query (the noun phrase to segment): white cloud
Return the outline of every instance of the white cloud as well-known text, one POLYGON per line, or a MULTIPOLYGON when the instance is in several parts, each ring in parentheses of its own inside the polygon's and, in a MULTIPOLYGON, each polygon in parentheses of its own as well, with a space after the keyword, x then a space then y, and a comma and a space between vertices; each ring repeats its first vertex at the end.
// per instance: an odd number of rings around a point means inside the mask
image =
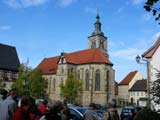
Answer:
MULTIPOLYGON (((125 59, 130 60, 135 60, 135 57, 138 55, 140 55, 144 53, 144 51, 146 51, 150 45, 150 48, 160 36, 160 32, 155 33, 151 38, 149 38, 145 39, 147 38, 138 38, 134 41, 138 41, 138 43, 133 46, 131 47, 133 48, 120 49, 116 51, 111 52, 111 53, 110 55, 114 57, 125 59)), ((118 45, 125 46, 125 43, 121 42, 123 43, 121 43, 118 45)))
POLYGON ((7 25, 2 25, 1 27, 0 25, 0 30, 7 30, 11 29, 11 26, 7 25))
POLYGON ((24 8, 34 6, 38 6, 43 4, 47 2, 49 0, 4 0, 4 3, 13 8, 24 8))
POLYGON ((142 16, 143 20, 148 21, 151 19, 151 15, 148 13, 147 13, 142 16))
POLYGON ((62 7, 66 7, 78 1, 76 0, 58 0, 58 5, 62 7))
POLYGON ((133 5, 138 5, 142 4, 145 0, 131 0, 131 1, 133 5))
POLYGON ((124 49, 116 51, 115 51, 110 54, 111 56, 121 58, 131 60, 135 60, 135 57, 139 54, 143 53, 145 51, 143 50, 132 48, 126 48, 128 49, 124 49))
POLYGON ((119 7, 121 8, 118 8, 117 12, 120 13, 124 10, 124 7, 119 7))

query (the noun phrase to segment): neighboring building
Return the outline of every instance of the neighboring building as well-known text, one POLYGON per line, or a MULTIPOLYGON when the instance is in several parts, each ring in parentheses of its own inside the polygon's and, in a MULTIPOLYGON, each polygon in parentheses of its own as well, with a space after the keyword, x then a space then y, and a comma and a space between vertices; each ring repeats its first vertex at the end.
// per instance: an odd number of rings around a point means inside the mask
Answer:
POLYGON ((20 64, 16 49, 15 47, 3 44, 0 43, 0 80, 2 80, 5 86, 3 86, 7 89, 10 89, 12 83, 17 79, 18 75, 18 68, 20 64))
MULTIPOLYGON (((143 53, 142 57, 145 58, 146 58, 147 62, 147 69, 148 67, 147 71, 148 87, 149 91, 151 88, 151 86, 154 80, 155 81, 157 79, 156 74, 158 72, 160 72, 160 60, 159 62, 160 54, 160 37, 159 37, 153 46, 147 50, 147 51, 143 53)), ((160 109, 160 105, 152 105, 154 106, 156 110, 160 109)))
POLYGON ((78 78, 83 81, 82 101, 81 99, 81 101, 83 105, 88 105, 92 102, 102 104, 106 104, 109 98, 115 97, 114 88, 115 90, 115 80, 114 82, 115 75, 113 67, 113 65, 109 59, 107 51, 107 37, 105 37, 103 32, 101 30, 101 24, 99 20, 100 18, 97 14, 95 25, 94 23, 95 28, 94 32, 88 38, 88 49, 74 52, 70 53, 64 53, 64 52, 59 56, 48 58, 43 59, 37 68, 39 68, 43 73, 43 77, 47 79, 49 84, 48 85, 48 92, 49 98, 54 99, 62 99, 60 96, 60 88, 59 86, 61 82, 65 83, 66 78, 67 79, 68 75, 73 74, 78 78))
POLYGON ((129 90, 137 80, 139 80, 143 79, 142 75, 137 71, 132 71, 134 72, 131 72, 119 83, 118 88, 118 96, 119 104, 122 106, 128 105, 129 104, 131 100, 130 99, 129 90))
POLYGON ((129 97, 130 95, 129 99, 132 100, 129 102, 133 105, 137 105, 146 106, 147 98, 147 80, 137 80, 134 84, 129 90, 129 97))

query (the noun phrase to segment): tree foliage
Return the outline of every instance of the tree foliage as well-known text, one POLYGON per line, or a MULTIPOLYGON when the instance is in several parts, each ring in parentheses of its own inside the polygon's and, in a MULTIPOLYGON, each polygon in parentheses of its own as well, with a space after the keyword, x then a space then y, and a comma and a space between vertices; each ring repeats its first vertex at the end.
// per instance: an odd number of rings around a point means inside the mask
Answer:
POLYGON ((155 16, 155 20, 158 21, 159 25, 160 23, 160 4, 159 0, 147 0, 144 6, 145 10, 149 12, 152 12, 153 16, 155 16))
POLYGON ((0 89, 3 89, 5 85, 2 80, 1 78, 0 80, 0 89))
POLYGON ((45 90, 47 86, 47 82, 46 81, 42 76, 41 72, 40 71, 35 69, 36 70, 32 70, 29 66, 28 68, 27 64, 21 64, 19 68, 19 72, 18 79, 13 83, 12 88, 16 88, 18 91, 20 96, 27 95, 25 94, 30 95, 31 95, 36 98, 45 97, 46 93, 45 90))
POLYGON ((136 115, 138 116, 133 119, 135 120, 160 120, 160 114, 156 113, 158 112, 152 111, 151 109, 147 109, 145 108, 141 111, 140 111, 138 115, 136 115))
POLYGON ((153 97, 152 98, 153 100, 156 104, 160 104, 160 72, 158 73, 157 73, 156 77, 157 75, 157 80, 154 81, 151 89, 151 93, 153 97))
POLYGON ((82 87, 82 81, 78 79, 72 75, 70 75, 65 82, 65 84, 61 83, 60 85, 61 93, 60 93, 62 97, 66 99, 69 103, 80 103, 82 87))

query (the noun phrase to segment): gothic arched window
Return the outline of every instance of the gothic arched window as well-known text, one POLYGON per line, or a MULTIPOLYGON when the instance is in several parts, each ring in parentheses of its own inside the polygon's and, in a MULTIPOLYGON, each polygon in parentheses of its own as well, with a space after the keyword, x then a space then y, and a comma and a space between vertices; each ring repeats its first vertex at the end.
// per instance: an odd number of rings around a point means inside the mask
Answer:
POLYGON ((56 83, 56 79, 54 77, 53 82, 53 91, 55 91, 56 83))
POLYGON ((85 90, 88 91, 89 89, 89 72, 90 71, 86 70, 85 75, 85 84, 86 82, 85 86, 85 90))
POLYGON ((108 93, 109 87, 109 70, 107 70, 106 73, 106 87, 105 85, 106 88, 105 89, 108 93))
POLYGON ((79 80, 80 78, 80 71, 78 69, 77 76, 79 80))
POLYGON ((95 91, 100 91, 100 70, 96 70, 95 79, 95 91))
POLYGON ((96 41, 94 41, 96 40, 92 41, 91 48, 96 48, 96 41))

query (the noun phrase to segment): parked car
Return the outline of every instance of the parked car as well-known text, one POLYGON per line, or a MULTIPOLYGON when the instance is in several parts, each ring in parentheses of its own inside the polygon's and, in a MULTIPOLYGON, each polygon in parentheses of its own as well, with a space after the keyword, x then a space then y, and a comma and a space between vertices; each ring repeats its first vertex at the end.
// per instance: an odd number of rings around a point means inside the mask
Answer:
POLYGON ((135 107, 133 106, 126 106, 128 107, 124 107, 122 110, 120 115, 121 119, 122 120, 133 120, 133 118, 135 114, 135 107))
POLYGON ((96 109, 95 112, 97 113, 99 120, 102 120, 103 115, 105 111, 105 110, 96 109))
POLYGON ((87 108, 75 106, 69 106, 70 114, 70 120, 83 120, 83 117, 84 113, 87 109, 87 108))

